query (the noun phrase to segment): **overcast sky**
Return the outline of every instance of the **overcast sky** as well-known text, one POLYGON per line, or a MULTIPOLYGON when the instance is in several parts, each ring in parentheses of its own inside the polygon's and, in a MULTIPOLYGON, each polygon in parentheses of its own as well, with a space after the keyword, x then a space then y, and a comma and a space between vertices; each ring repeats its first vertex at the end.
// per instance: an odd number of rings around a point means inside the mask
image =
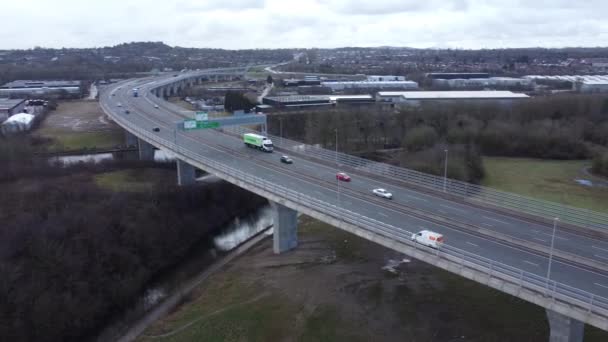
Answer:
POLYGON ((608 46, 608 0, 311 0, 72 0, 2 0, 0 15, 0 49, 43 47, 84 47, 109 46, 132 41, 162 41, 172 46, 238 49, 243 48, 263 48, 369 46, 390 46, 470 48, 594 46, 608 46))

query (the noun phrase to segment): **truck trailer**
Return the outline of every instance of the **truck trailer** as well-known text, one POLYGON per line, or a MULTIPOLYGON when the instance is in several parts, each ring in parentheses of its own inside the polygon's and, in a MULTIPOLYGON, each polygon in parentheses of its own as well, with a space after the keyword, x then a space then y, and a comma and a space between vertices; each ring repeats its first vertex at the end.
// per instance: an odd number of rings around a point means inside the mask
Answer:
POLYGON ((255 148, 265 152, 273 152, 273 145, 271 140, 264 136, 252 133, 244 133, 243 136, 243 140, 246 146, 251 148, 255 148))

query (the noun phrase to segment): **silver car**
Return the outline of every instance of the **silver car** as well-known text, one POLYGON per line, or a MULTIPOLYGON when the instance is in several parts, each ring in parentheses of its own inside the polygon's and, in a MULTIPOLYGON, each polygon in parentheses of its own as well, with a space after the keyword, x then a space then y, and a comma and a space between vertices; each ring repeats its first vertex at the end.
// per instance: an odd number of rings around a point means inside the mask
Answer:
POLYGON ((377 189, 373 189, 373 193, 377 196, 382 197, 388 199, 392 199, 393 195, 389 192, 386 190, 382 188, 375 188, 377 189))

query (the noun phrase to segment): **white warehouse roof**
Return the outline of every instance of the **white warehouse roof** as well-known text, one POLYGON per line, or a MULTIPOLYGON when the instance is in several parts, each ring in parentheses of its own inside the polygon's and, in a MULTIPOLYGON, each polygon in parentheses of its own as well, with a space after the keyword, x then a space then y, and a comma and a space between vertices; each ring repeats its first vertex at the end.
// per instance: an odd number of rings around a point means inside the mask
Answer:
POLYGON ((529 98, 528 95, 520 93, 514 93, 510 91, 388 91, 386 92, 378 92, 378 96, 383 97, 402 97, 407 100, 446 99, 512 99, 529 98))

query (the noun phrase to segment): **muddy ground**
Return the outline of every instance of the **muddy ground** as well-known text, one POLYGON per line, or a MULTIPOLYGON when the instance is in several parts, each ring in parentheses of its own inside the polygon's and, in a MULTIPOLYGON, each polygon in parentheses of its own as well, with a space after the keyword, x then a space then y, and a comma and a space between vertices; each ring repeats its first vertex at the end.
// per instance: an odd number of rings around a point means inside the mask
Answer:
MULTIPOLYGON (((139 341, 436 341, 547 341, 549 332, 544 309, 423 263, 308 218, 302 218, 300 225, 300 245, 295 250, 279 256, 272 254, 272 239, 267 239, 233 262, 222 272, 213 276, 190 296, 190 301, 146 331, 139 341)), ((608 341, 608 333, 586 326, 586 341, 608 341)))

